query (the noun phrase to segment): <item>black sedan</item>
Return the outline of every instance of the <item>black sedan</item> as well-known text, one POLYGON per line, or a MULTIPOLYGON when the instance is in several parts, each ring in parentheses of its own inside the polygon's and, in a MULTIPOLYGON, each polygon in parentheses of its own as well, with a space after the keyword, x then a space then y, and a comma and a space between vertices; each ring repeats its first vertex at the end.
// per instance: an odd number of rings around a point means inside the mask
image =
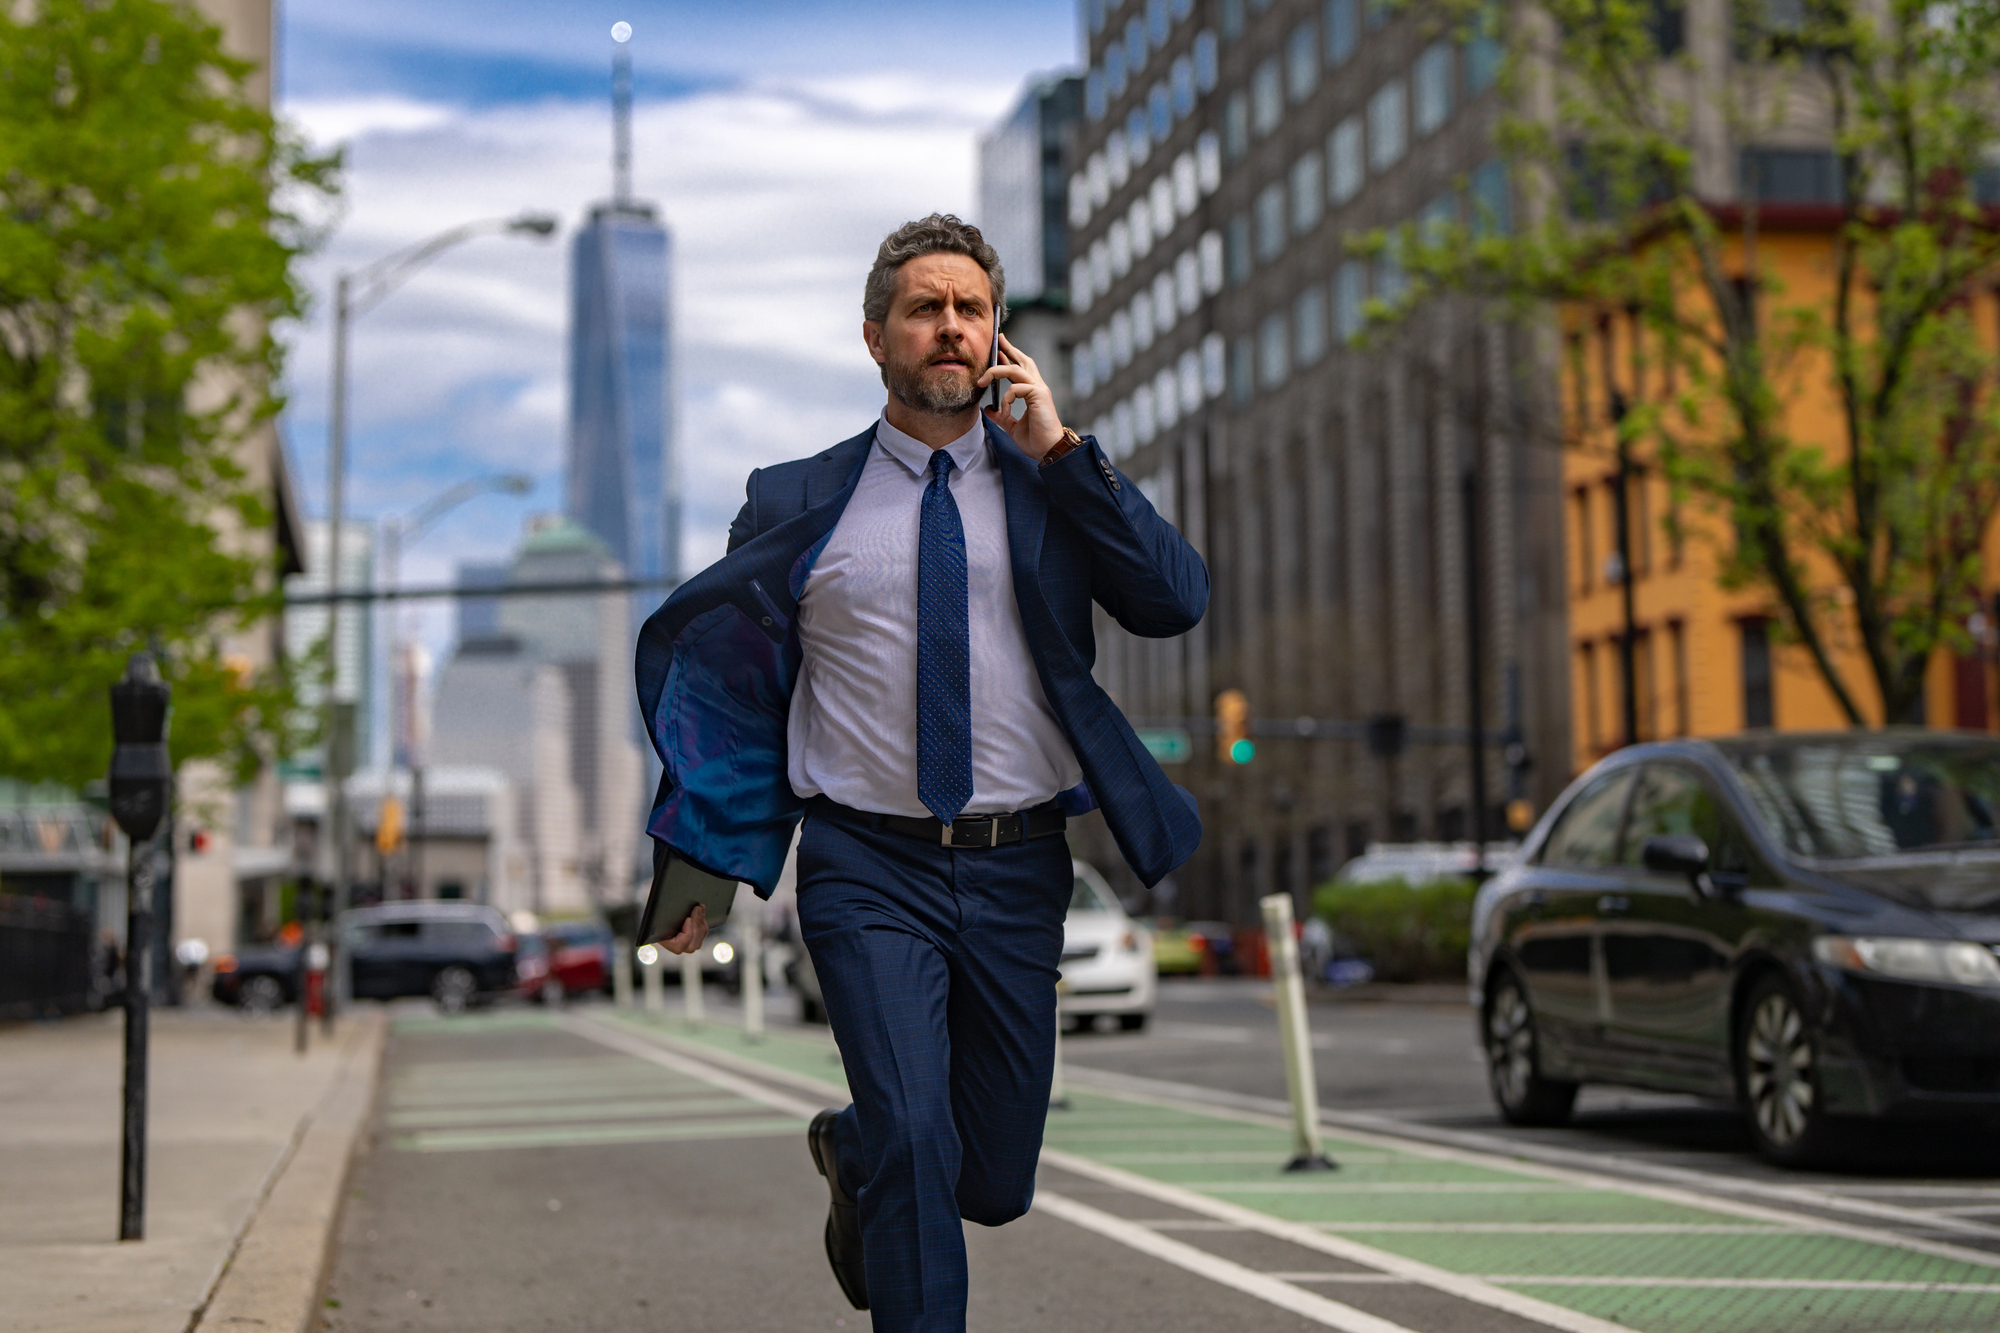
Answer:
POLYGON ((1629 1085, 1729 1099, 1743 1105, 1760 1151, 1792 1165, 1826 1156, 1842 1118, 1990 1115, 2000 1111, 2000 739, 1911 728, 1640 744, 1615 753, 1574 782, 1529 835, 1520 862, 1482 887, 1475 904, 1469 969, 1494 1096, 1513 1124, 1561 1124, 1583 1082, 1629 1085))

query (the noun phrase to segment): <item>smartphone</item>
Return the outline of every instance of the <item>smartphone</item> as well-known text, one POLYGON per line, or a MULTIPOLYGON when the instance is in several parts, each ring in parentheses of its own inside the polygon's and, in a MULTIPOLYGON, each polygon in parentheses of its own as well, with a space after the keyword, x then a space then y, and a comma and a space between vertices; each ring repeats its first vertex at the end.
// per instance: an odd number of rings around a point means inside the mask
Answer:
MULTIPOLYGON (((1001 406, 1001 397, 1003 388, 1009 382, 997 376, 989 386, 989 400, 986 406, 997 413, 1001 406)), ((998 365, 1000 361, 999 328, 996 320, 989 360, 989 365, 998 365)))

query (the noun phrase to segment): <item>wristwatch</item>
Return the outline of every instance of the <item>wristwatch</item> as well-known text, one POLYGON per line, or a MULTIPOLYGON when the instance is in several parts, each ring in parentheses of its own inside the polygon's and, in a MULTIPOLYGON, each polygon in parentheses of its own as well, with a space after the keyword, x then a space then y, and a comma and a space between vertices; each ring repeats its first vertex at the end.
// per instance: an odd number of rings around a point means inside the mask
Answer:
POLYGON ((1073 428, 1065 427, 1062 436, 1040 460, 1040 467, 1047 467, 1084 445, 1084 440, 1073 428))

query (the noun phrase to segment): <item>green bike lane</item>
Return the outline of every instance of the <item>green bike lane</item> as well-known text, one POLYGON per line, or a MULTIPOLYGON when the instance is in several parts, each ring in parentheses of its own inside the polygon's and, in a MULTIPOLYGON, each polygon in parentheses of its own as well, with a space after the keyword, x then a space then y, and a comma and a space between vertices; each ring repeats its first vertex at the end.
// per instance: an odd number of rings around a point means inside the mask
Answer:
MULTIPOLYGON (((1050 1113, 1038 1208, 1131 1246, 1281 1304, 1294 1289, 1322 1301, 1317 1322, 1360 1329, 1371 1316, 1423 1333, 1424 1297, 1485 1309, 1492 1327, 1557 1327, 1584 1333, 1623 1328, 1655 1333, 1864 1332, 1983 1333, 2000 1326, 2000 1256, 1680 1189, 1658 1188, 1385 1134, 1329 1130, 1325 1148, 1341 1167, 1333 1173, 1287 1174, 1291 1132, 1277 1118, 1155 1096, 1071 1086, 1068 1109, 1050 1113)), ((601 1010, 565 1022, 572 1030, 626 1033, 692 1060, 838 1100, 845 1094, 837 1052, 824 1034, 776 1028, 754 1045, 732 1024, 689 1026, 675 1017, 601 1010)), ((1463 1308, 1434 1314, 1439 1327, 1462 1323, 1463 1308)))

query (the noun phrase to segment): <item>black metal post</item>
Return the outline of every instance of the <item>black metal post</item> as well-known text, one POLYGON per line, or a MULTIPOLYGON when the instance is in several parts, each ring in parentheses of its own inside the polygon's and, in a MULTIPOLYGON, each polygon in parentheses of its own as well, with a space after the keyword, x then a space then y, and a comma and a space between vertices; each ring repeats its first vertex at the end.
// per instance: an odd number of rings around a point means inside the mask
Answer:
POLYGON ((155 877, 151 841, 132 840, 129 845, 128 864, 124 1066, 119 1240, 143 1240, 145 1204, 149 1027, 149 1010, 153 980, 152 921, 152 891, 155 877))
POLYGON ((1621 725, 1624 745, 1636 744, 1639 738, 1636 669, 1636 632, 1630 522, 1630 498, 1632 467, 1629 443, 1624 425, 1629 409, 1625 395, 1615 384, 1614 368, 1613 325, 1607 316, 1600 325, 1604 384, 1608 397, 1610 418, 1614 429, 1617 461, 1616 495, 1614 501, 1615 531, 1621 595, 1622 625, 1619 646, 1622 678, 1621 725))
POLYGON ((1486 876, 1484 845, 1487 839, 1487 804, 1483 696, 1482 609, 1480 567, 1478 555, 1478 490, 1476 466, 1468 464, 1461 477, 1462 540, 1465 593, 1471 818, 1470 825, 1475 845, 1474 873, 1479 880, 1486 876))

